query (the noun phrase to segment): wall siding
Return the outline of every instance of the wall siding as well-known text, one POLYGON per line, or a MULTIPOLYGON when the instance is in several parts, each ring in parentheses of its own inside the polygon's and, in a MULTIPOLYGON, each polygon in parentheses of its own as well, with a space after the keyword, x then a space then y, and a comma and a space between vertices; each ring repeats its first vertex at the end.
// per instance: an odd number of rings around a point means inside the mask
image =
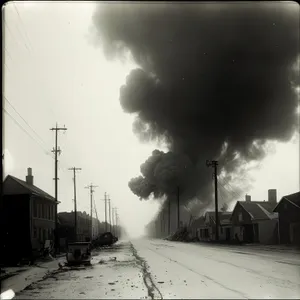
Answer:
POLYGON ((277 234, 278 229, 277 228, 278 221, 279 220, 276 219, 272 220, 258 221, 259 233, 259 242, 262 244, 276 244, 277 242, 276 236, 277 234))

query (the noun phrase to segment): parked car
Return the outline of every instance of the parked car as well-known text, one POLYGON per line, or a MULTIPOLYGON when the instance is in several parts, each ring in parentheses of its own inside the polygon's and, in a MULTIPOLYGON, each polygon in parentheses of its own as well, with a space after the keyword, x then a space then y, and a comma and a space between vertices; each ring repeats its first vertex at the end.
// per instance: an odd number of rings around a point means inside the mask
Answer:
POLYGON ((86 265, 90 265, 91 261, 91 244, 88 242, 76 242, 72 243, 68 243, 68 251, 66 255, 67 263, 69 265, 79 265, 81 264, 86 265))

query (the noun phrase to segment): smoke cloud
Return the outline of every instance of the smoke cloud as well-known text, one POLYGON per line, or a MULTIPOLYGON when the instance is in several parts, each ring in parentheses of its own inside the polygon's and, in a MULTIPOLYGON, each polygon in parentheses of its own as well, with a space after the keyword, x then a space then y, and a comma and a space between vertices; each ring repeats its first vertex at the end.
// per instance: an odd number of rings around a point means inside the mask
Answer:
POLYGON ((206 159, 219 159, 219 164, 227 176, 235 173, 241 163, 262 159, 265 154, 264 145, 267 140, 286 141, 290 139, 297 125, 295 110, 297 106, 297 96, 292 87, 299 86, 299 75, 295 67, 295 63, 299 54, 299 5, 291 2, 282 3, 204 4, 157 3, 111 4, 101 4, 95 13, 93 21, 106 56, 110 59, 122 58, 129 50, 138 67, 127 76, 126 83, 120 90, 120 103, 125 112, 136 115, 133 129, 140 139, 146 141, 163 139, 171 152, 166 153, 156 150, 141 167, 141 176, 133 179, 129 183, 130 189, 142 199, 146 199, 152 194, 156 197, 176 193, 176 187, 180 187, 181 199, 186 200, 197 197, 204 203, 210 200, 211 186, 211 172, 205 165, 206 159))

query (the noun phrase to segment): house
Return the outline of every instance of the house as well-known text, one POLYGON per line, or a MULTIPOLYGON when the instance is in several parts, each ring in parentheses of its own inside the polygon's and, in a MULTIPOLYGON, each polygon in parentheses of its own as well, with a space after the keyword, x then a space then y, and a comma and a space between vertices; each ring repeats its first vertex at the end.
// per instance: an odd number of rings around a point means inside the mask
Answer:
POLYGON ((300 192, 284 196, 276 206, 274 209, 274 212, 278 213, 279 219, 279 243, 286 244, 293 244, 300 245, 300 192))
MULTIPOLYGON (((201 241, 214 241, 216 237, 215 236, 216 225, 215 216, 215 211, 207 211, 203 216, 193 221, 191 225, 192 233, 193 237, 197 237, 201 241)), ((219 241, 229 241, 233 239, 233 232, 231 220, 231 212, 218 212, 219 220, 219 241)))
MULTIPOLYGON (((233 237, 233 233, 231 219, 231 212, 218 212, 219 222, 219 241, 230 241, 233 237)), ((213 211, 207 211, 204 216, 205 220, 205 224, 208 229, 208 232, 209 240, 215 240, 216 238, 215 234, 216 232, 216 227, 215 212, 213 211)))
POLYGON ((6 259, 19 260, 24 256, 31 256, 32 250, 39 249, 45 240, 54 239, 56 201, 52 196, 35 186, 31 168, 28 168, 28 173, 25 181, 9 175, 5 179, 3 183, 3 196, 1 199, 1 227, 2 257, 6 259))
POLYGON ((192 236, 197 238, 197 239, 201 241, 204 240, 208 240, 209 238, 209 228, 205 223, 205 218, 206 217, 202 216, 193 221, 191 225, 192 236))
POLYGON ((251 201, 251 196, 247 195, 245 201, 238 201, 235 206, 231 216, 232 223, 234 227, 234 236, 241 241, 250 243, 274 244, 278 243, 278 214, 273 211, 277 203, 277 193, 275 189, 273 189, 268 191, 268 201, 251 201))

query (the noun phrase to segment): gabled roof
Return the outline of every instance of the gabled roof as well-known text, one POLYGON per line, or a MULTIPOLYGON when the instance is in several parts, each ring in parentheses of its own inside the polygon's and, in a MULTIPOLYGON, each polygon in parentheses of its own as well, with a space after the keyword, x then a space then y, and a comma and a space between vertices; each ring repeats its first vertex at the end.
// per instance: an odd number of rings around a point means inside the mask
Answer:
POLYGON ((55 198, 50 195, 44 191, 37 187, 33 185, 28 184, 27 182, 17 178, 11 175, 8 175, 5 180, 5 181, 9 178, 10 178, 17 183, 23 186, 28 192, 28 194, 31 194, 43 197, 44 198, 46 198, 50 200, 55 201, 55 198))
MULTIPOLYGON (((232 223, 231 222, 231 218, 232 212, 218 212, 219 220, 220 225, 224 225, 232 223)), ((215 223, 215 212, 209 211, 204 215, 208 214, 210 219, 215 223)))
POLYGON ((264 201, 252 201, 248 202, 242 201, 238 201, 238 202, 249 214, 252 220, 267 220, 277 218, 277 213, 274 213, 273 210, 276 205, 276 203, 272 203, 264 201))
POLYGON ((289 202, 295 206, 295 207, 300 208, 300 192, 298 192, 296 193, 287 195, 283 197, 282 198, 276 206, 273 211, 276 212, 277 210, 277 208, 280 202, 284 200, 289 202))
POLYGON ((198 219, 194 220, 191 226, 194 228, 196 228, 200 227, 205 226, 205 220, 204 216, 200 217, 198 219))
POLYGON ((285 198, 289 201, 291 202, 300 208, 300 192, 296 192, 298 193, 291 194, 283 197, 285 198))

